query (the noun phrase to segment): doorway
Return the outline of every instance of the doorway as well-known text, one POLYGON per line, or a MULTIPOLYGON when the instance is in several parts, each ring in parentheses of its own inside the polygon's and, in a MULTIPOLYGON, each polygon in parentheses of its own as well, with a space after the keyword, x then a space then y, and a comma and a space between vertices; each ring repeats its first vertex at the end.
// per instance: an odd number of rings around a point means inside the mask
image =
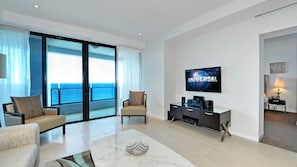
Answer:
POLYGON ((262 64, 262 73, 264 96, 263 123, 263 128, 264 134, 260 141, 264 143, 292 151, 297 152, 297 127, 296 123, 297 119, 297 104, 296 106, 297 98, 297 27, 286 29, 261 35, 260 37, 261 45, 260 49, 262 64))

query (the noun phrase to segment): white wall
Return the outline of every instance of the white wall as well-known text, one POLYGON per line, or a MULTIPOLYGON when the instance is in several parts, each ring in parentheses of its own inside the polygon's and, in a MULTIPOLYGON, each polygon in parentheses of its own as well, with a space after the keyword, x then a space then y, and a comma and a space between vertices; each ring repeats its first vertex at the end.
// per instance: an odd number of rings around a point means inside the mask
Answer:
MULTIPOLYGON (((281 90, 282 93, 280 94, 281 98, 286 100, 286 107, 288 112, 296 112, 296 94, 297 90, 296 86, 297 80, 297 36, 296 34, 290 34, 292 35, 287 35, 279 37, 272 38, 264 40, 264 74, 268 76, 268 80, 267 93, 268 97, 272 96, 276 96, 275 90, 274 88, 274 84, 277 78, 282 78, 285 84, 285 88, 281 90), (282 73, 270 74, 270 63, 274 63, 277 62, 286 62, 287 69, 286 73, 282 73)), ((283 110, 283 106, 278 106, 277 110, 283 110)))
POLYGON ((148 112, 149 114, 162 119, 164 118, 164 112, 159 112, 161 111, 159 110, 163 111, 164 105, 164 50, 164 44, 162 40, 161 40, 153 42, 147 44, 145 50, 142 55, 142 62, 143 70, 142 68, 143 75, 142 73, 143 88, 147 94, 147 102, 148 112))
POLYGON ((172 96, 166 96, 164 100, 164 112, 164 118, 165 120, 168 116, 168 114, 170 103, 176 102, 180 102, 181 96, 177 95, 176 90, 176 82, 171 82, 176 78, 176 74, 172 71, 175 71, 176 67, 175 65, 176 63, 175 53, 176 51, 174 45, 173 46, 170 42, 166 42, 165 44, 164 63, 164 74, 165 72, 164 78, 165 76, 164 83, 164 93, 165 95, 170 94, 172 94, 172 96))
POLYGON ((164 62, 163 64, 165 73, 153 73, 147 69, 143 74, 148 82, 146 86, 154 90, 155 95, 151 94, 151 96, 158 96, 164 92, 164 109, 158 99, 151 99, 151 105, 159 104, 155 108, 154 113, 162 117, 169 107, 167 103, 178 101, 182 95, 189 98, 195 95, 201 95, 213 100, 216 105, 228 107, 232 110, 231 119, 231 132, 236 135, 258 141, 263 132, 263 111, 263 104, 263 99, 259 92, 263 92, 263 82, 261 82, 260 72, 261 68, 259 43, 260 44, 259 35, 265 33, 297 25, 297 7, 293 6, 256 18, 252 18, 248 20, 202 34, 197 34, 175 43, 171 41, 162 41, 166 44, 162 44, 161 39, 155 42, 155 45, 150 43, 150 49, 144 49, 146 59, 143 63, 147 66, 155 67, 151 60, 164 62), (218 65, 222 67, 222 94, 214 93, 186 92, 184 82, 184 70, 190 68, 210 67, 218 65), (163 74, 165 79, 165 92, 163 86, 156 84, 153 80, 162 76, 163 74), (160 57, 155 56, 156 49, 160 57), (158 44, 166 47, 162 49, 158 44))
POLYGON ((255 33, 256 29, 252 26, 256 20, 252 19, 244 22, 201 35, 180 42, 176 44, 176 62, 177 62, 175 71, 176 75, 175 79, 177 94, 185 95, 187 98, 191 98, 195 95, 205 96, 206 99, 214 100, 214 105, 226 107, 232 109, 231 124, 232 122, 231 133, 249 138, 254 139, 257 133, 253 130, 258 129, 258 120, 259 100, 258 94, 259 88, 258 80, 259 54, 259 37, 255 33), (211 93, 189 92, 185 92, 184 73, 185 69, 209 67, 213 67, 214 66, 222 66, 222 93, 211 93))

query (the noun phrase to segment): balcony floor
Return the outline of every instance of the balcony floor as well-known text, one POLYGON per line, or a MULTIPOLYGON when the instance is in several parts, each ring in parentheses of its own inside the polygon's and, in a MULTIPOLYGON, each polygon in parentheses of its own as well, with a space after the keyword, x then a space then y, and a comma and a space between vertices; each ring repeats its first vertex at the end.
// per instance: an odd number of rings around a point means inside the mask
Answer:
MULTIPOLYGON (((116 115, 115 112, 115 107, 109 107, 111 108, 107 108, 98 110, 94 110, 90 111, 90 119, 105 117, 109 116, 116 115)), ((66 121, 67 123, 71 122, 80 121, 83 119, 82 113, 76 113, 72 114, 68 114, 64 116, 66 116, 66 121)))

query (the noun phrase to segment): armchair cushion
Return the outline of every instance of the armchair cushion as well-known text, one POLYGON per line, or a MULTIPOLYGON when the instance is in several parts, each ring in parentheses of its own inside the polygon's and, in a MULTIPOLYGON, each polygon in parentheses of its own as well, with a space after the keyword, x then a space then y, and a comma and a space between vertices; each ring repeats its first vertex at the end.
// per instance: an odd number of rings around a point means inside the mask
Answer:
POLYGON ((58 127, 65 124, 65 116, 59 115, 44 115, 40 117, 36 117, 28 119, 25 120, 25 124, 33 123, 37 123, 39 125, 40 131, 41 132, 43 132, 53 128, 54 127, 58 127))
POLYGON ((40 95, 35 96, 19 97, 11 97, 12 100, 15 108, 15 111, 19 113, 23 113, 25 115, 25 119, 27 119, 40 116, 43 115, 43 108, 40 101, 40 95))
POLYGON ((129 105, 137 105, 135 106, 139 105, 143 105, 144 103, 144 91, 130 91, 129 96, 129 105))
POLYGON ((123 108, 122 107, 121 114, 122 116, 126 116, 139 115, 137 116, 142 115, 146 115, 146 108, 143 106, 128 106, 123 108))

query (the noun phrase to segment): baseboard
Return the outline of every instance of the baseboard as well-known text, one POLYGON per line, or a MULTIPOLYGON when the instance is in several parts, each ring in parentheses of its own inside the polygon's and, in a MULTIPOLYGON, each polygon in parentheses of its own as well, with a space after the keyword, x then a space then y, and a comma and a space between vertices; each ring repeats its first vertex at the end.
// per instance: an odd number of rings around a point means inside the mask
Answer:
MULTIPOLYGON (((285 111, 283 110, 263 110, 266 112, 276 112, 285 113, 285 111)), ((296 111, 286 110, 286 113, 296 113, 296 111)))
POLYGON ((250 140, 254 141, 259 142, 259 138, 261 138, 259 136, 255 136, 244 134, 238 131, 235 130, 231 131, 230 129, 231 134, 236 136, 244 138, 250 140))
POLYGON ((157 118, 163 120, 167 120, 163 117, 162 117, 159 115, 152 113, 147 113, 147 115, 152 117, 157 118))
POLYGON ((259 137, 259 141, 261 141, 263 139, 264 135, 264 133, 262 133, 259 137))

